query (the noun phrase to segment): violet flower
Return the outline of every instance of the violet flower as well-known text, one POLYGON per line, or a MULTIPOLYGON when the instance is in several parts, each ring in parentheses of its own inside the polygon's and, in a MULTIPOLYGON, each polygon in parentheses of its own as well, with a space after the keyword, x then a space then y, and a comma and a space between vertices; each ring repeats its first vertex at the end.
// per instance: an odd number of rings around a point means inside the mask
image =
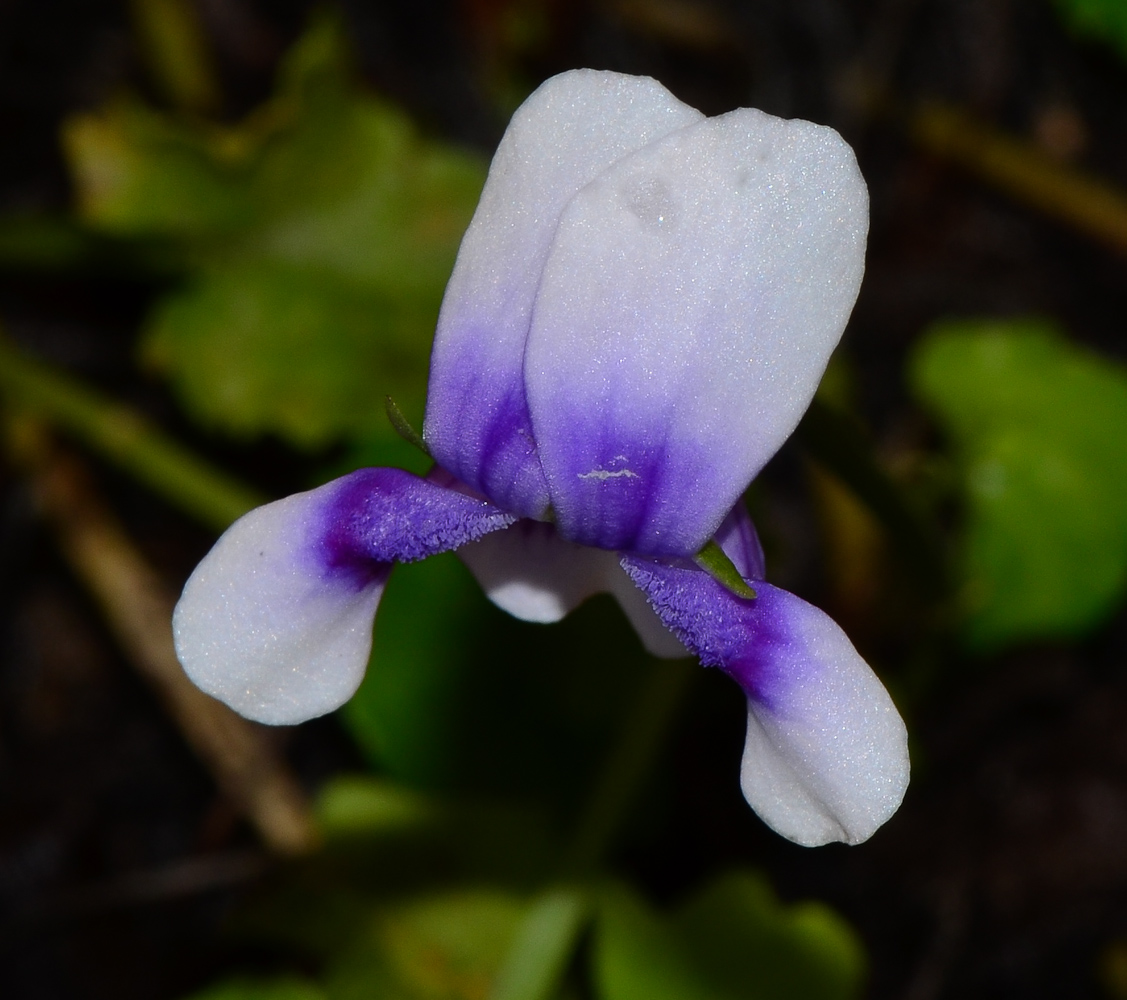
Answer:
POLYGON ((831 129, 745 109, 707 119, 650 79, 579 70, 548 80, 516 113, 499 147, 447 290, 434 344, 424 438, 437 466, 426 479, 393 468, 366 469, 253 511, 230 528, 189 579, 173 619, 178 655, 196 684, 250 718, 273 724, 296 723, 338 708, 357 689, 368 659, 374 613, 392 565, 455 548, 496 604, 526 621, 554 622, 595 592, 614 593, 651 653, 667 657, 691 654, 731 675, 748 696, 748 727, 740 783, 750 805, 775 831, 803 845, 864 841, 897 809, 908 782, 905 727, 883 686, 832 619, 800 599, 765 582, 762 552, 740 495, 801 419, 846 323, 863 275, 868 195, 850 148, 831 129))

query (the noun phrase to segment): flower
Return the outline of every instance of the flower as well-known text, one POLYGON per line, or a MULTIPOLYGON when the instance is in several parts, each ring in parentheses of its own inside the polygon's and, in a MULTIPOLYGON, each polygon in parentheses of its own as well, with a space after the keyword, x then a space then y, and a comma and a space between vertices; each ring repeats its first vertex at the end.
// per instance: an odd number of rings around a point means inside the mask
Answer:
POLYGON ((437 465, 426 479, 395 469, 366 469, 250 512, 227 531, 189 579, 173 619, 178 656, 195 683, 248 717, 272 724, 294 723, 331 711, 355 692, 369 657, 374 614, 392 564, 456 548, 494 602, 524 620, 555 621, 597 591, 614 593, 650 651, 661 657, 692 654, 734 677, 748 697, 748 728, 740 782, 748 802, 774 830, 801 844, 865 840, 897 809, 909 779, 905 728, 886 691, 837 625, 821 611, 764 581, 762 551, 741 499, 747 485, 793 430, 807 407, 848 318, 863 274, 868 195, 850 148, 829 128, 746 109, 707 119, 650 79, 584 70, 547 80, 517 111, 501 143, 446 292, 435 339, 423 437, 437 465))

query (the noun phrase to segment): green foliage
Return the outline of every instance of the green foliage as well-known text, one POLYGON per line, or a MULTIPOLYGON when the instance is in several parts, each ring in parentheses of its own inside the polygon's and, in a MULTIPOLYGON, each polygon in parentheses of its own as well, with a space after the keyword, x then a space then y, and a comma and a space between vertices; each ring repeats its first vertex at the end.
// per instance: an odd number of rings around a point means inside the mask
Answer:
POLYGON ((318 800, 316 815, 319 828, 328 837, 370 836, 403 831, 412 831, 433 821, 439 811, 436 803, 428 797, 400 785, 367 776, 343 776, 327 784, 318 800))
POLYGON ((449 891, 381 908, 346 950, 331 963, 325 979, 330 1000, 367 1000, 372 997, 401 1000, 484 1000, 527 908, 521 897, 492 887, 449 891))
POLYGON ((1121 55, 1127 57, 1127 2, 1123 0, 1056 0, 1056 5, 1067 24, 1079 34, 1105 41, 1118 49, 1121 55))
POLYGON ((432 789, 511 796, 570 810, 587 791, 594 771, 621 727, 637 693, 653 667, 617 604, 610 597, 595 598, 553 628, 516 621, 491 605, 457 556, 447 554, 395 568, 379 609, 371 659, 365 681, 340 715, 369 760, 392 778, 432 789))
POLYGON ((429 347, 445 282, 484 181, 484 165, 478 158, 421 137, 404 114, 354 87, 336 20, 322 16, 288 55, 273 99, 235 128, 201 124, 154 111, 129 98, 69 121, 63 139, 74 175, 80 215, 89 227, 106 234, 178 245, 189 270, 181 286, 156 306, 149 320, 142 349, 146 362, 170 376, 190 413, 203 423, 242 436, 271 432, 300 447, 318 447, 340 438, 363 439, 390 435, 383 400, 390 393, 414 422, 421 416, 429 347))
POLYGON ((320 813, 341 809, 325 801, 345 797, 357 803, 374 793, 380 818, 362 835, 363 823, 347 822, 344 840, 327 828, 327 849, 256 897, 257 917, 241 917, 242 932, 255 927, 254 939, 283 941, 321 971, 318 980, 328 1000, 371 997, 424 1000, 549 1000, 570 994, 572 987, 605 1000, 843 1000, 857 996, 865 978, 865 957, 856 935, 840 917, 819 903, 780 904, 762 875, 749 871, 728 871, 673 911, 658 911, 624 884, 552 883, 553 854, 545 854, 532 880, 547 887, 530 894, 526 878, 503 874, 503 859, 511 857, 530 834, 514 813, 496 810, 473 817, 474 807, 427 800, 427 816, 414 828, 383 820, 388 802, 420 804, 419 798, 376 779, 341 779, 321 798, 320 813), (466 853, 465 841, 477 838, 484 849, 466 853), (594 919, 594 934, 583 933, 594 919))
POLYGON ((328 1000, 325 992, 315 984, 307 980, 295 977, 283 977, 275 979, 255 979, 239 978, 215 985, 191 996, 188 1000, 328 1000))
POLYGON ((490 1000, 550 1000, 554 995, 590 913, 589 892, 575 887, 551 887, 531 903, 515 935, 505 961, 499 970, 490 994, 490 1000))
POLYGON ((370 666, 360 689, 341 711, 347 727, 372 760, 402 779, 431 786, 444 784, 457 757, 454 742, 458 736, 455 719, 473 672, 476 613, 486 603, 470 574, 455 556, 448 554, 395 568, 378 613, 370 666))
POLYGON ((762 876, 752 872, 731 872, 719 878, 670 916, 657 913, 630 891, 620 887, 606 894, 599 913, 596 949, 596 976, 601 1000, 807 1000, 841 1000, 858 995, 864 976, 864 953, 855 935, 843 920, 822 904, 781 905, 762 876))
POLYGON ((915 392, 939 419, 955 447, 964 486, 966 526, 960 553, 967 638, 983 649, 1033 637, 1076 637, 1100 622, 1123 595, 1127 577, 1127 371, 1072 345, 1044 322, 985 322, 941 323, 920 342, 910 370, 915 392))

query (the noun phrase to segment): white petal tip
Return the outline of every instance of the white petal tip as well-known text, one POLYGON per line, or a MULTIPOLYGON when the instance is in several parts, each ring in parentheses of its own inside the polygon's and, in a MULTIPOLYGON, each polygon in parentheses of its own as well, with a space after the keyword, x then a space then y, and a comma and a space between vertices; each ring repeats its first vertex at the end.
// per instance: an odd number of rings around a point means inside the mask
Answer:
POLYGON ((273 725, 295 724, 328 713, 348 700, 361 682, 370 652, 372 624, 384 580, 359 581, 353 576, 329 571, 313 540, 319 537, 320 516, 331 494, 324 488, 284 499, 250 512, 229 528, 189 578, 172 619, 177 654, 188 676, 197 686, 251 720, 273 725))
POLYGON ((884 686, 835 622, 816 608, 788 594, 787 611, 790 650, 801 650, 786 681, 778 685, 771 705, 749 696, 748 727, 740 781, 745 798, 760 817, 779 834, 803 846, 818 846, 835 841, 858 845, 871 837, 898 809, 908 786, 910 771, 906 728, 884 686))

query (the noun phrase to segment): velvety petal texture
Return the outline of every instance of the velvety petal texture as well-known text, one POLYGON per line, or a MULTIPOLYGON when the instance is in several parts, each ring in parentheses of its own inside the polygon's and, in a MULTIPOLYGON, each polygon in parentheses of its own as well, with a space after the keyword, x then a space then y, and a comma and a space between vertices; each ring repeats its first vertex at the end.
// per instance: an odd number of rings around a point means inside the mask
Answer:
POLYGON ((578 191, 622 156, 703 117, 652 79, 591 70, 576 70, 549 79, 516 111, 494 157, 478 209, 463 240, 442 307, 434 345, 424 435, 437 462, 465 483, 514 513, 541 518, 548 505, 547 487, 540 467, 525 396, 523 361, 534 302, 540 285, 542 269, 565 206, 578 191))
POLYGON ((756 600, 742 600, 696 567, 666 564, 652 559, 623 556, 623 567, 649 600, 659 617, 706 666, 718 666, 739 683, 748 697, 749 715, 741 782, 746 799, 764 821, 783 836, 807 847, 835 841, 858 843, 867 839, 898 809, 909 780, 906 728, 883 686, 840 629, 827 615, 796 597, 761 581, 755 583, 756 600))
POLYGON ((363 469, 316 489, 258 508, 240 519, 223 535, 189 579, 174 614, 173 625, 177 654, 188 675, 200 688, 247 717, 270 724, 293 724, 332 711, 351 697, 362 678, 369 657, 375 612, 393 561, 410 561, 455 547, 511 524, 514 518, 488 503, 445 488, 397 469, 363 469))
POLYGON ((559 530, 571 540, 599 547, 663 555, 692 555, 714 534, 749 482, 793 430, 811 400, 855 301, 864 269, 868 193, 849 146, 832 129, 744 109, 678 129, 620 159, 572 197, 562 216, 540 279, 525 356, 525 381, 533 429, 559 530))

